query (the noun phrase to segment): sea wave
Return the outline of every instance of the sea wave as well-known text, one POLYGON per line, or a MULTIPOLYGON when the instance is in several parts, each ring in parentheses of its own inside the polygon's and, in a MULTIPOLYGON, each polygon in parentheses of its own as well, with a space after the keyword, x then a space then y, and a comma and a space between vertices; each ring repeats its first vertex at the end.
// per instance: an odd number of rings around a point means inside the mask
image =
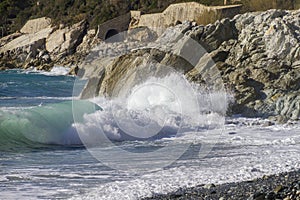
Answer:
POLYGON ((72 126, 74 122, 74 118, 72 110, 76 106, 77 114, 76 119, 82 122, 84 114, 93 112, 102 108, 88 101, 67 101, 55 104, 49 104, 28 109, 16 111, 0 111, 0 149, 5 150, 22 146, 31 147, 32 144, 42 144, 65 145, 75 145, 82 144, 77 134, 76 129, 72 126))
POLYGON ((66 67, 60 66, 55 66, 49 71, 45 71, 37 70, 36 68, 32 68, 25 70, 20 71, 20 73, 30 74, 31 73, 36 73, 48 76, 64 76, 68 75, 68 74, 70 70, 71 69, 66 67))
MULTIPOLYGON (((187 88, 187 82, 182 75, 176 74, 172 74, 163 78, 152 77, 131 89, 127 95, 117 97, 113 99, 101 98, 96 98, 89 100, 93 102, 75 100, 52 104, 45 104, 27 109, 18 109, 13 112, 9 110, 1 112, 0 125, 0 135, 3 145, 7 140, 11 143, 25 139, 35 143, 46 144, 71 145, 85 144, 101 145, 105 138, 113 141, 142 140, 153 140, 177 136, 179 137, 189 132, 205 132, 205 130, 222 128, 224 124, 224 116, 227 104, 226 99, 226 94, 214 91, 209 93, 206 90, 195 85, 191 85, 187 88)), ((71 97, 21 97, 20 99, 34 98, 49 99, 70 100, 71 97)), ((5 99, 11 98, 9 97, 2 97, 5 99)))

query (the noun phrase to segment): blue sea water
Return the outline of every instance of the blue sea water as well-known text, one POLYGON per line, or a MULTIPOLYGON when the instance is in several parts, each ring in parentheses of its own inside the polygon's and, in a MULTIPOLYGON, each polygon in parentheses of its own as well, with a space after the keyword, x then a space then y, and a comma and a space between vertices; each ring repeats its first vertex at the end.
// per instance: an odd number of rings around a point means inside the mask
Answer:
MULTIPOLYGON (((76 130, 71 126, 74 122, 73 110, 74 102, 76 107, 76 113, 80 115, 101 109, 90 102, 75 100, 73 87, 76 80, 76 87, 83 87, 86 81, 78 81, 75 77, 69 76, 45 74, 31 71, 15 70, 0 71, 0 167, 0 199, 17 199, 21 198, 30 199, 64 199, 79 195, 85 190, 105 183, 128 179, 136 176, 135 172, 128 176, 127 172, 116 171, 109 166, 102 164, 87 151, 77 134, 76 130), (89 107, 93 109, 90 112, 89 107)), ((148 145, 144 143, 131 142, 124 141, 115 145, 123 145, 132 151, 139 149, 145 150, 155 148, 155 144, 148 145)))
MULTIPOLYGON (((263 126, 265 120, 261 119, 233 118, 226 118, 226 123, 221 127, 216 126, 223 120, 217 113, 207 112, 206 98, 200 99, 203 113, 209 113, 196 120, 204 120, 206 123, 195 126, 193 119, 176 115, 177 105, 167 90, 153 97, 150 92, 156 91, 157 84, 149 88, 147 84, 140 86, 140 90, 126 100, 117 101, 102 99, 92 99, 88 101, 80 101, 74 94, 74 82, 77 89, 84 86, 85 81, 78 81, 75 77, 69 76, 45 74, 31 71, 14 70, 0 71, 0 199, 137 199, 157 193, 165 193, 175 190, 180 187, 187 187, 205 183, 220 183, 246 180, 266 174, 292 170, 300 168, 300 124, 288 125, 275 125, 267 127, 263 126), (160 125, 160 116, 170 115, 159 134, 166 137, 152 137, 148 140, 136 140, 133 133, 131 138, 123 132, 138 130, 137 134, 143 138, 144 134, 160 125), (133 122, 128 120, 129 116, 139 125, 146 127, 149 122, 155 122, 153 127, 145 132, 137 126, 129 127, 133 122), (102 127, 103 137, 94 136, 98 125, 102 127), (176 155, 176 151, 187 144, 188 148, 181 154, 176 155), (145 108, 149 106, 149 102, 154 102, 153 113, 145 108), (132 113, 132 107, 146 110, 139 110, 132 113), (206 146, 207 152, 201 152, 201 148, 206 146), (127 101, 127 108, 121 107, 127 101), (158 154, 150 154, 157 150, 158 154), (174 136, 176 131, 181 133, 174 136), (145 103, 145 99, 152 100, 145 103)), ((161 80, 160 84, 177 86, 177 92, 184 92, 185 88, 180 88, 180 84, 174 84, 174 77, 169 79, 161 80)), ((190 108, 182 106, 187 110, 190 108)))
MULTIPOLYGON (((14 70, 0 71, 0 167, 0 199, 18 199, 22 197, 26 199, 42 199, 65 198, 73 194, 66 191, 70 188, 74 189, 73 185, 80 184, 80 174, 73 177, 72 172, 85 174, 89 174, 90 170, 86 171, 85 165, 97 162, 81 145, 67 145, 59 144, 60 137, 53 134, 63 134, 55 132, 59 122, 53 121, 52 117, 56 118, 62 123, 69 127, 72 120, 68 122, 73 115, 66 113, 72 111, 70 102, 71 103, 75 78, 71 76, 52 76, 30 71, 14 70), (57 106, 56 110, 57 114, 45 113, 50 111, 57 106), (50 108, 44 108, 50 105, 50 108), (44 132, 48 128, 48 132, 44 132)), ((90 179, 84 179, 84 183, 94 182, 96 178, 91 177, 90 179)), ((100 170, 105 174, 105 168, 100 170)), ((97 182, 102 179, 100 177, 97 182)))
POLYGON ((35 72, 28 71, 14 70, 9 70, 1 72, 0 77, 0 101, 1 107, 21 107, 34 106, 39 105, 45 103, 53 103, 62 101, 72 97, 73 91, 73 86, 75 78, 70 76, 49 76, 35 72))

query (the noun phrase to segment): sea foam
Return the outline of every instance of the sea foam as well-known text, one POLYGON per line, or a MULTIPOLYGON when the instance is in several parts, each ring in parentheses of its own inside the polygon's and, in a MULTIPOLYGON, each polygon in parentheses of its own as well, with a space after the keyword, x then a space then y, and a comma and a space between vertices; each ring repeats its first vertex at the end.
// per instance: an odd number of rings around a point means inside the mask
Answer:
POLYGON ((142 83, 132 88, 129 93, 124 96, 112 99, 102 98, 95 98, 90 100, 103 108, 103 111, 98 111, 85 116, 85 123, 77 123, 76 126, 80 133, 82 133, 87 140, 87 134, 93 135, 96 132, 104 133, 109 139, 116 140, 132 140, 160 138, 174 136, 185 132, 202 130, 212 128, 221 128, 224 124, 224 117, 227 106, 227 98, 225 93, 215 91, 207 92, 204 88, 200 88, 187 82, 185 78, 181 75, 175 73, 163 78, 151 77, 142 83))

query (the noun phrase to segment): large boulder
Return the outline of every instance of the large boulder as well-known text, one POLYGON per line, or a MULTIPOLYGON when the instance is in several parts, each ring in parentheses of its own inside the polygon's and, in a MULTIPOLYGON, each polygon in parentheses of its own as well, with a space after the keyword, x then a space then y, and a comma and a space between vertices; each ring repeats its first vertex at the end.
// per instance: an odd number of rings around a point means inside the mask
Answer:
POLYGON ((2 47, 0 51, 3 52, 11 51, 22 48, 28 52, 34 51, 44 45, 45 45, 45 41, 48 36, 50 35, 53 30, 52 28, 46 28, 44 29, 43 29, 38 32, 30 34, 25 34, 18 37, 8 43, 2 47))
POLYGON ((14 33, 1 39, 0 42, 1 49, 0 50, 0 61, 3 69, 12 68, 12 66, 15 68, 27 68, 33 66, 45 65, 49 66, 50 60, 45 50, 46 38, 53 32, 53 28, 51 26, 51 19, 43 17, 38 19, 30 20, 24 25, 20 32, 14 33))
POLYGON ((86 54, 90 52, 93 47, 94 47, 98 44, 99 44, 101 40, 97 37, 95 28, 90 30, 86 32, 88 33, 83 37, 82 42, 76 49, 76 52, 80 52, 80 53, 85 55, 86 54))
POLYGON ((1 55, 0 58, 2 62, 12 65, 16 68, 27 68, 33 66, 37 66, 47 64, 47 66, 50 62, 50 60, 47 56, 45 50, 46 38, 50 35, 53 30, 52 28, 45 28, 36 33, 28 34, 24 34, 15 38, 3 46, 2 46, 0 51, 1 55))
POLYGON ((86 87, 81 95, 82 98, 89 98, 95 96, 103 95, 107 97, 115 97, 119 95, 121 91, 129 91, 133 87, 138 84, 144 81, 145 77, 161 77, 165 76, 173 69, 179 72, 185 73, 193 69, 193 66, 184 59, 173 54, 164 52, 158 49, 148 48, 133 51, 127 54, 116 58, 108 65, 104 67, 98 69, 98 76, 94 76, 90 78, 86 87))
POLYGON ((10 35, 0 38, 0 47, 4 46, 5 45, 16 38, 22 35, 22 33, 17 32, 15 33, 14 33, 10 35))
POLYGON ((75 51, 77 46, 82 42, 83 38, 86 33, 86 21, 82 21, 76 24, 75 23, 72 27, 68 27, 61 29, 59 29, 54 32, 47 38, 46 43, 46 50, 52 54, 52 57, 58 59, 66 55, 73 54, 75 51), (59 55, 58 57, 56 56, 59 55))
POLYGON ((49 18, 43 17, 41 18, 34 19, 27 21, 27 22, 22 28, 20 31, 21 33, 28 34, 36 33, 42 30, 42 29, 49 28, 51 25, 51 19, 49 18))

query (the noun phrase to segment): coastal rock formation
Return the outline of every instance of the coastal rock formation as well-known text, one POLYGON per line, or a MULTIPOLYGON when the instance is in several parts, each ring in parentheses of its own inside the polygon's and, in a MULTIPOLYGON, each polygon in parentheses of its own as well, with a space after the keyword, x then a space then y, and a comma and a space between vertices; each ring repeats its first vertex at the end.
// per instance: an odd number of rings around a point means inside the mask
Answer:
POLYGON ((187 3, 180 3, 172 5, 158 16, 158 21, 156 18, 157 14, 144 15, 139 11, 131 11, 126 14, 107 21, 98 26, 97 30, 93 30, 88 31, 88 25, 86 21, 79 22, 70 27, 66 27, 62 24, 58 26, 51 23, 51 19, 45 17, 29 20, 19 32, 10 35, 4 38, 0 39, 0 59, 1 69, 14 68, 29 68, 33 67, 39 69, 49 70, 54 64, 72 67, 72 69, 78 68, 78 63, 82 62, 84 58, 91 50, 96 45, 105 40, 108 42, 123 41, 124 35, 128 35, 126 32, 129 28, 131 37, 130 40, 141 41, 147 40, 152 34, 149 28, 158 27, 162 26, 164 28, 171 25, 182 22, 185 20, 191 20, 198 23, 202 23, 206 24, 223 17, 231 17, 240 11, 241 5, 227 6, 209 7, 193 2, 187 3), (33 49, 33 53, 29 52, 28 49, 33 49), (150 25, 154 19, 155 25, 150 25), (117 34, 120 37, 112 37, 117 34), (131 29, 134 27, 138 27, 138 29, 131 29), (164 23, 159 24, 160 20, 164 23))
POLYGON ((34 54, 38 49, 43 48, 42 46, 45 45, 45 41, 46 39, 50 34, 53 30, 52 28, 45 28, 47 29, 43 29, 38 32, 30 34, 26 34, 22 35, 11 41, 5 45, 1 48, 1 52, 5 52, 23 49, 23 51, 27 51, 24 49, 28 48, 27 52, 29 53, 33 51, 34 54))
POLYGON ((57 60, 56 55, 60 54, 61 57, 67 55, 72 54, 75 52, 76 48, 81 42, 85 33, 86 25, 85 21, 82 21, 76 24, 75 23, 72 27, 68 27, 61 29, 59 29, 54 32, 47 38, 46 43, 46 49, 51 55, 53 60, 57 60))
POLYGON ((290 11, 270 10, 265 12, 249 13, 238 15, 232 19, 224 19, 213 24, 196 26, 191 23, 185 23, 166 30, 164 34, 155 42, 147 45, 146 49, 137 49, 124 56, 116 57, 98 72, 97 87, 93 93, 87 86, 83 93, 85 98, 96 95, 113 96, 113 92, 120 90, 114 84, 122 79, 122 74, 131 74, 130 69, 134 69, 139 66, 144 62, 148 63, 155 62, 166 64, 173 69, 175 66, 169 63, 180 63, 181 67, 189 80, 201 83, 203 83, 201 70, 209 67, 213 65, 217 67, 222 77, 225 87, 233 94, 235 101, 232 103, 230 112, 233 114, 240 114, 250 117, 270 117, 281 122, 285 122, 289 119, 295 120, 299 119, 300 107, 299 95, 300 85, 300 23, 299 19, 300 11, 290 11), (198 68, 191 67, 189 63, 180 61, 182 57, 170 54, 170 50, 182 51, 184 45, 178 45, 178 43, 184 43, 186 37, 191 38, 202 46, 207 51, 205 52, 199 49, 188 53, 194 58, 198 68), (175 33, 179 31, 179 35, 175 33))
POLYGON ((76 51, 77 46, 81 44, 87 28, 85 21, 82 21, 70 27, 62 27, 58 28, 51 25, 51 19, 47 18, 38 18, 40 19, 29 20, 24 26, 19 33, 15 33, 6 37, 1 38, 0 43, 1 48, 0 51, 0 60, 1 68, 23 68, 36 67, 37 69, 50 70, 54 64, 60 64, 67 65, 80 59, 74 59, 73 55, 76 51))
POLYGON ((0 41, 0 47, 4 46, 5 45, 16 38, 22 35, 22 34, 17 32, 17 33, 12 34, 1 38, 0 41))
POLYGON ((22 33, 29 34, 36 33, 42 30, 42 29, 49 28, 51 25, 51 20, 50 18, 42 17, 43 18, 34 19, 27 21, 27 22, 22 28, 20 31, 22 33))
POLYGON ((45 46, 46 38, 50 35, 54 28, 45 28, 35 33, 18 35, 17 37, 1 47, 0 53, 1 55, 1 63, 5 64, 4 67, 8 65, 11 66, 8 68, 27 68, 31 65, 36 66, 43 64, 45 64, 45 70, 48 66, 49 61, 50 63, 49 57, 45 56, 45 50, 44 52, 45 46))
POLYGON ((187 20, 192 21, 198 24, 205 24, 214 23, 216 20, 224 18, 233 18, 236 14, 241 13, 242 5, 213 6, 206 6, 202 4, 195 2, 186 2, 182 3, 177 3, 169 5, 163 12, 159 13, 144 14, 144 13, 138 10, 130 10, 130 12, 107 21, 103 23, 98 26, 98 31, 97 36, 102 40, 106 40, 111 36, 115 34, 125 32, 128 30, 133 29, 138 27, 159 28, 165 28, 179 24, 180 24, 187 20))
POLYGON ((227 66, 220 70, 224 70, 223 81, 230 84, 234 91, 236 99, 236 104, 233 108, 235 113, 241 113, 248 116, 261 116, 263 117, 275 115, 282 115, 281 120, 292 119, 299 119, 299 99, 295 93, 298 93, 300 88, 300 69, 299 67, 300 37, 299 33, 300 29, 299 17, 300 11, 287 11, 272 10, 262 13, 249 13, 237 16, 233 20, 239 32, 238 38, 233 41, 226 41, 220 46, 218 50, 230 47, 228 53, 228 57, 222 65, 227 66))
POLYGON ((119 96, 121 92, 126 91, 145 80, 145 77, 162 77, 166 76, 170 72, 167 67, 173 68, 184 73, 190 71, 193 67, 192 65, 182 58, 172 54, 161 51, 157 49, 150 48, 146 48, 141 50, 137 50, 130 53, 122 56, 115 59, 108 65, 102 68, 102 69, 99 73, 98 77, 94 77, 90 79, 89 83, 86 88, 82 94, 81 98, 87 98, 93 95, 103 94, 107 97, 114 97, 119 96))
POLYGON ((197 25, 191 22, 184 22, 173 27, 160 30, 155 34, 152 29, 142 28, 130 30, 127 34, 122 35, 124 42, 110 43, 101 42, 98 37, 99 31, 93 30, 87 31, 87 25, 84 20, 70 27, 47 27, 40 30, 38 25, 32 29, 33 33, 15 33, 0 40, 0 65, 2 69, 19 67, 20 68, 36 67, 40 69, 49 70, 54 63, 66 66, 73 66, 72 72, 89 79, 88 83, 82 93, 81 98, 87 98, 100 95, 108 97, 113 97, 125 87, 130 88, 142 81, 137 77, 161 76, 167 73, 163 70, 166 66, 170 69, 178 71, 186 76, 188 80, 204 85, 206 81, 202 77, 211 75, 206 70, 214 66, 222 78, 225 88, 233 95, 235 100, 231 105, 230 114, 240 114, 250 117, 270 117, 283 123, 290 119, 295 120, 299 119, 300 107, 299 95, 300 91, 300 10, 295 11, 270 10, 265 12, 246 13, 236 16, 232 19, 223 19, 208 25, 197 25))

